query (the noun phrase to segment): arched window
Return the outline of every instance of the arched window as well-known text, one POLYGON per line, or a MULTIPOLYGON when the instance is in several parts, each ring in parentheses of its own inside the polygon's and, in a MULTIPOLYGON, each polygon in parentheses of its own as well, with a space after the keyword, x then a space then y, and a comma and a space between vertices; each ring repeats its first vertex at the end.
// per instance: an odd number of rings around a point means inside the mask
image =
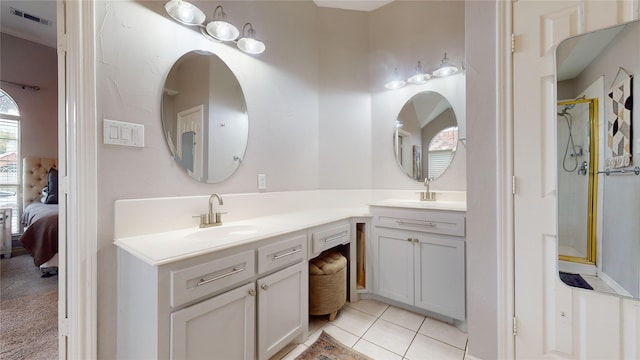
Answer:
POLYGON ((0 208, 4 209, 11 208, 11 233, 15 234, 19 232, 18 205, 21 178, 19 169, 20 162, 19 145, 20 135, 19 131, 20 129, 20 114, 19 109, 15 101, 4 91, 0 88, 0 208))
POLYGON ((428 162, 429 166, 428 173, 429 178, 438 178, 442 172, 447 169, 453 158, 457 147, 458 137, 458 127, 454 126, 442 130, 431 139, 428 150, 429 157, 428 162))

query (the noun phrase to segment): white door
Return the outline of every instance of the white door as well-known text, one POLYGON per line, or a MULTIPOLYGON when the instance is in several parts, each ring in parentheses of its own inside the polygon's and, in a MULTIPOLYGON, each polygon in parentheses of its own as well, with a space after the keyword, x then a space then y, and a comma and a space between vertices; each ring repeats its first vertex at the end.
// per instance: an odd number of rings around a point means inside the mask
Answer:
POLYGON ((170 345, 171 359, 226 359, 253 360, 255 355, 255 287, 254 282, 180 310, 171 314, 171 341, 170 345))
POLYGON ((268 359, 306 330, 308 322, 308 262, 301 262, 296 265, 291 266, 258 280, 258 353, 258 359, 263 360, 268 359))
POLYGON ((192 160, 192 165, 185 168, 193 169, 190 173, 191 176, 197 179, 202 179, 203 148, 203 123, 204 109, 203 104, 189 109, 181 111, 177 113, 177 146, 176 150, 180 160, 187 158, 192 160), (191 132, 195 133, 194 146, 188 147, 192 150, 192 154, 183 154, 183 138, 182 134, 191 132))
POLYGON ((413 234, 408 232, 396 231, 384 229, 376 229, 374 244, 374 275, 375 289, 376 293, 382 296, 408 304, 414 305, 414 255, 413 234))
POLYGON ((638 18, 638 1, 531 1, 521 0, 513 3, 513 20, 515 39, 515 52, 513 56, 514 76, 514 114, 514 172, 516 179, 516 194, 514 199, 515 263, 515 315, 517 319, 516 357, 520 359, 558 355, 576 358, 637 358, 640 354, 638 342, 640 311, 638 302, 569 288, 560 282, 557 271, 556 200, 556 150, 555 141, 556 101, 554 70, 554 54, 557 45, 565 38, 638 18))

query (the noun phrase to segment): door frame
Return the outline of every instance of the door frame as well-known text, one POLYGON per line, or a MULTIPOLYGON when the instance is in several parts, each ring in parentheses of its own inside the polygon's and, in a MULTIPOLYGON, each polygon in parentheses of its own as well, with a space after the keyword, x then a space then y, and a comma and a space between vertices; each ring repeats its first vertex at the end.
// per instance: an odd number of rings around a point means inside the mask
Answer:
POLYGON ((497 358, 504 359, 515 359, 515 238, 514 215, 514 148, 513 78, 513 55, 514 49, 513 26, 513 8, 512 1, 504 1, 496 0, 497 37, 496 52, 496 87, 498 91, 496 99, 497 117, 496 121, 497 139, 496 159, 497 163, 497 221, 496 225, 498 238, 497 251, 498 266, 497 322, 497 358))
POLYGON ((59 224, 60 273, 61 283, 59 298, 59 328, 60 337, 59 352, 61 359, 97 359, 97 155, 97 118, 94 15, 94 1, 63 0, 57 3, 58 41, 58 58, 61 63, 58 68, 59 89, 58 132, 59 166, 61 173, 59 185, 63 200, 60 207, 59 224))

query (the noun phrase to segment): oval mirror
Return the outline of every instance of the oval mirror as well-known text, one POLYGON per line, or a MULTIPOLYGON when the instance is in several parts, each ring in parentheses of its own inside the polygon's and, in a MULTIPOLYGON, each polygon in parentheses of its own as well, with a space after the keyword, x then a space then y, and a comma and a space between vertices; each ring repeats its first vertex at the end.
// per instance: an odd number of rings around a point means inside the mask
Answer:
POLYGON ((229 67, 215 54, 204 51, 192 51, 179 58, 170 70, 165 82, 162 97, 162 125, 168 147, 177 164, 196 180, 208 183, 220 183, 236 172, 244 156, 248 137, 248 117, 244 95, 239 82, 229 67))
POLYGON ((458 126, 455 114, 451 105, 446 98, 437 92, 425 91, 415 95, 405 103, 396 119, 393 137, 394 150, 397 162, 403 172, 411 178, 422 182, 425 178, 436 179, 446 171, 455 155, 458 141, 458 126))

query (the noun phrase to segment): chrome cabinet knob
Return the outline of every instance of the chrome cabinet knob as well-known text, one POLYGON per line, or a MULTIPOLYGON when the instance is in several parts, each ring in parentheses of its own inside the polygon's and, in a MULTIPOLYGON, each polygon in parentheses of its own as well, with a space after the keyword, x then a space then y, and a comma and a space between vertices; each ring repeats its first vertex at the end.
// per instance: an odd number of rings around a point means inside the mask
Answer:
POLYGON ((267 291, 269 286, 265 283, 266 284, 262 284, 261 287, 262 289, 266 291, 266 289, 267 291))
POLYGON ((255 296, 256 293, 254 289, 250 289, 248 292, 249 295, 251 296, 255 296))

